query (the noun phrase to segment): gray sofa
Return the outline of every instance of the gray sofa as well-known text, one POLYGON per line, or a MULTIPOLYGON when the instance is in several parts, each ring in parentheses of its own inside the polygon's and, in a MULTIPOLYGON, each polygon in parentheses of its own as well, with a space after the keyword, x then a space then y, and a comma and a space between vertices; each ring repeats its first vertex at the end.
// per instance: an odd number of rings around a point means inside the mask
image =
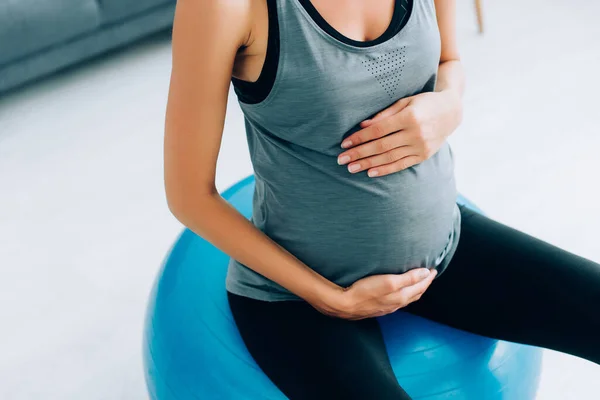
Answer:
POLYGON ((151 33, 170 27, 173 20, 175 0, 0 0, 0 93, 4 92, 83 60, 97 55, 110 49, 122 46, 151 33))

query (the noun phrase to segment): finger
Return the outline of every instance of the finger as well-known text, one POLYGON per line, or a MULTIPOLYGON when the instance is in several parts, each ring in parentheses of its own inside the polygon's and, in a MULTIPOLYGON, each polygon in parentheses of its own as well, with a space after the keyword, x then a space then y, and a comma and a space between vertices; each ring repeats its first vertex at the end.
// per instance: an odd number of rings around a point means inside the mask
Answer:
POLYGON ((409 302, 405 303, 407 304, 403 304, 400 306, 399 307, 397 303, 390 307, 390 308, 377 313, 375 316, 378 317, 387 315, 395 312, 400 309, 405 307, 407 305, 411 303, 409 302))
POLYGON ((411 136, 404 131, 394 132, 394 135, 388 135, 384 137, 358 145, 349 150, 343 152, 338 155, 338 164, 343 165, 371 156, 385 153, 396 148, 412 145, 414 143, 411 136))
POLYGON ((433 269, 427 278, 420 282, 414 285, 405 288, 401 290, 405 292, 406 297, 410 300, 414 298, 419 297, 428 289, 437 274, 437 270, 433 269))
POLYGON ((341 143, 343 148, 347 140, 351 141, 351 145, 354 146, 388 135, 392 133, 410 128, 415 122, 412 116, 412 108, 407 106, 400 111, 385 118, 380 118, 378 121, 374 122, 365 128, 354 133, 341 143))
POLYGON ((402 98, 396 102, 391 106, 379 112, 373 117, 365 120, 361 122, 361 127, 367 127, 373 123, 378 121, 383 118, 386 118, 392 115, 397 113, 407 106, 410 102, 412 96, 410 97, 402 98))
POLYGON ((388 306, 388 307, 375 311, 368 313, 369 314, 362 317, 365 318, 369 318, 380 317, 388 314, 392 312, 393 312, 396 307, 394 306, 388 306))
POLYGON ((369 317, 375 318, 384 316, 388 314, 393 311, 389 310, 391 311, 381 312, 379 312, 372 315, 369 317))
POLYGON ((425 280, 429 279, 431 281, 425 290, 409 299, 409 303, 419 300, 422 296, 429 288, 435 279, 438 273, 437 269, 434 268, 430 270, 431 272, 430 276, 425 280))
POLYGON ((385 275, 385 284, 384 291, 381 293, 382 295, 394 293, 406 287, 416 284, 429 277, 431 271, 426 268, 416 268, 401 274, 391 274, 385 275))
POLYGON ((406 306, 421 299, 421 298, 425 292, 426 293, 429 288, 430 287, 432 282, 425 288, 425 290, 408 299, 405 305, 404 303, 404 306, 406 306))
POLYGON ((425 292, 435 277, 438 271, 433 270, 426 278, 412 285, 406 286, 395 292, 382 297, 381 302, 385 304, 401 304, 404 306, 410 304, 411 300, 425 292))
POLYGON ((368 318, 374 317, 376 315, 372 315, 370 314, 368 315, 354 315, 350 317, 346 318, 346 319, 354 321, 356 321, 368 318))
MULTIPOLYGON (((416 155, 417 149, 412 146, 401 146, 381 154, 377 154, 373 156, 360 159, 348 165, 348 172, 355 173, 370 169, 374 171, 376 167, 386 167, 390 164, 394 163, 412 155, 416 155)), ((375 174, 371 176, 377 176, 375 174)))
POLYGON ((354 133, 346 138, 341 145, 344 149, 350 146, 355 146, 387 135, 398 130, 395 126, 394 122, 392 118, 385 118, 374 123, 369 126, 354 133))
POLYGON ((365 128, 353 133, 345 139, 341 144, 341 148, 347 148, 359 145, 384 136, 402 129, 405 127, 398 124, 398 120, 394 117, 401 113, 397 113, 387 118, 382 118, 365 128))
POLYGON ((411 146, 402 146, 390 150, 384 153, 362 158, 348 165, 349 172, 354 173, 360 172, 368 169, 387 165, 412 155, 418 150, 411 146), (358 166, 354 169, 352 168, 358 166))
POLYGON ((418 156, 414 155, 410 155, 401 159, 388 164, 382 165, 373 168, 368 171, 368 177, 378 177, 387 175, 401 171, 409 168, 421 162, 422 162, 422 158, 418 156))

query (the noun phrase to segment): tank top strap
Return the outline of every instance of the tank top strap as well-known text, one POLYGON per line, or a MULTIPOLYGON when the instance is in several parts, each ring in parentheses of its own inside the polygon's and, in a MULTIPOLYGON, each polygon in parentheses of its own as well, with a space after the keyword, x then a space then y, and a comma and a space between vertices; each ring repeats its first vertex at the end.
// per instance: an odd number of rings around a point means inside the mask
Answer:
POLYGON ((310 17, 306 11, 297 0, 277 0, 277 15, 279 28, 280 48, 280 52, 287 53, 300 44, 304 43, 308 40, 315 40, 314 34, 311 30, 310 21, 310 17))

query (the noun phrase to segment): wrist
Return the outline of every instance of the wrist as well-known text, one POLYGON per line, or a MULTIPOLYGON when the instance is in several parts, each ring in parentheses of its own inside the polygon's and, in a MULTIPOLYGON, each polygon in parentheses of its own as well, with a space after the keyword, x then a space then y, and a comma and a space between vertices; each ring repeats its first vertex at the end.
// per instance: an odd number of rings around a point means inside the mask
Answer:
POLYGON ((314 286, 314 292, 310 298, 306 300, 321 308, 329 311, 333 313, 336 313, 345 309, 345 298, 344 294, 346 289, 324 278, 323 281, 314 286))
POLYGON ((462 105, 462 95, 460 91, 458 89, 454 88, 445 88, 441 90, 438 93, 442 94, 447 97, 448 101, 452 102, 451 103, 459 106, 462 105))
POLYGON ((463 109, 462 96, 460 91, 456 89, 450 88, 446 88, 438 92, 446 97, 446 104, 449 105, 455 118, 455 124, 458 125, 462 122, 463 114, 463 109))

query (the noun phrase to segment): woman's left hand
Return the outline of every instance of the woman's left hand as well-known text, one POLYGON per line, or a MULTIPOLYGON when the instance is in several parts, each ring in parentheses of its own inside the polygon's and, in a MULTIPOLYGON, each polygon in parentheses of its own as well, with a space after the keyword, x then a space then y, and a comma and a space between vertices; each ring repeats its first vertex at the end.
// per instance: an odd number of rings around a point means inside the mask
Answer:
POLYGON ((338 165, 348 164, 348 170, 353 173, 368 170, 368 176, 382 176, 406 169, 427 159, 438 151, 446 139, 458 126, 462 120, 462 103, 458 93, 451 90, 436 92, 427 92, 401 99, 377 114, 373 118, 360 122, 361 129, 344 139, 341 147, 349 149, 338 156, 338 165), (347 140, 352 142, 346 147, 347 140))

